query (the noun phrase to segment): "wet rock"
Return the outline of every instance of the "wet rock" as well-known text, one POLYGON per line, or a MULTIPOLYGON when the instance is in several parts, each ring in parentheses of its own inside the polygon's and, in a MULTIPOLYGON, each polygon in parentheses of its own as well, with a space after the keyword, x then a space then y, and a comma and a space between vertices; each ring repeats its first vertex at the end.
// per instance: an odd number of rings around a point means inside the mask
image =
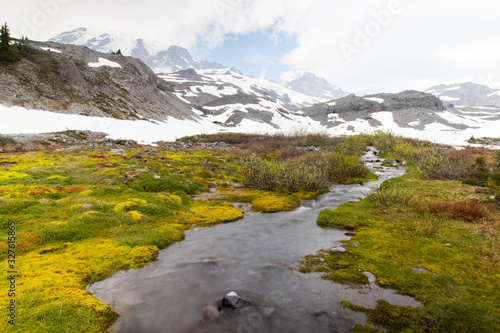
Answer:
POLYGON ((341 254, 346 252, 346 249, 342 247, 337 247, 330 249, 330 252, 333 254, 341 254))
POLYGON ((249 306, 251 305, 249 301, 244 298, 240 296, 239 296, 236 292, 232 291, 227 294, 224 297, 221 302, 221 307, 222 309, 226 308, 231 309, 237 309, 249 306))
POLYGON ((412 270, 423 273, 429 272, 429 270, 423 267, 411 267, 412 270))
POLYGON ((360 245, 360 243, 358 242, 356 242, 349 245, 354 248, 356 247, 359 247, 360 245))

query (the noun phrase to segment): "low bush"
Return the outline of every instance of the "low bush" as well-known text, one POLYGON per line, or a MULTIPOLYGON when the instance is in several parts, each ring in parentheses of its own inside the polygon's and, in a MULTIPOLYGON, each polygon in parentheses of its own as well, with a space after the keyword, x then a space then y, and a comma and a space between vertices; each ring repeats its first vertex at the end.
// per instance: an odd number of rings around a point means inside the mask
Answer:
POLYGON ((436 214, 444 213, 445 214, 450 214, 453 218, 458 220, 462 220, 466 222, 472 222, 477 221, 483 219, 487 217, 489 213, 485 206, 474 200, 468 200, 470 201, 450 202, 436 201, 432 201, 428 203, 428 207, 430 212, 436 214))
POLYGON ((295 161, 289 162, 283 162, 267 161, 258 157, 250 157, 243 166, 243 171, 247 184, 261 190, 281 192, 289 194, 302 191, 310 192, 319 191, 326 185, 327 179, 325 172, 317 164, 308 164, 306 160, 301 158, 295 161))

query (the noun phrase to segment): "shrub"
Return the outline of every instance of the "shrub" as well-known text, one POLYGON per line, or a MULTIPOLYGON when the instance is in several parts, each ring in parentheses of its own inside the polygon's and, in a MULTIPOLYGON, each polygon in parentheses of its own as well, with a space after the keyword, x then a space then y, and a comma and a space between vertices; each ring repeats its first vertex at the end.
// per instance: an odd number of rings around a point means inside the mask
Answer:
POLYGON ((326 184, 327 179, 325 173, 318 165, 312 164, 308 164, 306 160, 302 158, 291 162, 279 162, 267 161, 261 158, 251 156, 243 166, 243 171, 247 184, 259 189, 269 191, 275 191, 289 194, 302 191, 312 192, 321 190, 326 184))
POLYGON ((369 175, 369 170, 364 166, 363 162, 359 161, 358 156, 348 155, 344 155, 337 153, 328 153, 318 160, 319 166, 325 170, 327 174, 328 181, 333 182, 343 182, 348 181, 355 178, 365 178, 369 175))
POLYGON ((429 212, 437 214, 442 213, 449 214, 455 219, 462 220, 468 222, 473 222, 487 217, 489 213, 487 209, 483 205, 478 202, 473 200, 468 201, 454 202, 455 203, 438 201, 430 202, 428 204, 429 212))

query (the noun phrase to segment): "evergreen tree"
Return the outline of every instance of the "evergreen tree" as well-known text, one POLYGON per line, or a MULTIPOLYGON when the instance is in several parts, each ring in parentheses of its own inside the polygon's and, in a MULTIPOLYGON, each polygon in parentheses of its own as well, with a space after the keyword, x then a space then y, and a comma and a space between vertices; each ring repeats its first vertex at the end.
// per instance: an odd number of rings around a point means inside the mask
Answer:
POLYGON ((14 62, 16 59, 16 55, 10 45, 10 33, 6 22, 0 29, 0 61, 10 62, 14 62))

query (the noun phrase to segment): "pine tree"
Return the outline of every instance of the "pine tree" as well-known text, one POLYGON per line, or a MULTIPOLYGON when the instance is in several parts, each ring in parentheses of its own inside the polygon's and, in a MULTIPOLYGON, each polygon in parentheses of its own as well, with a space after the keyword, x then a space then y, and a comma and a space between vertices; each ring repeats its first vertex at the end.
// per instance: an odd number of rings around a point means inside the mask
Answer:
POLYGON ((0 61, 10 62, 14 62, 16 59, 16 55, 10 45, 10 33, 6 22, 0 29, 0 61))

